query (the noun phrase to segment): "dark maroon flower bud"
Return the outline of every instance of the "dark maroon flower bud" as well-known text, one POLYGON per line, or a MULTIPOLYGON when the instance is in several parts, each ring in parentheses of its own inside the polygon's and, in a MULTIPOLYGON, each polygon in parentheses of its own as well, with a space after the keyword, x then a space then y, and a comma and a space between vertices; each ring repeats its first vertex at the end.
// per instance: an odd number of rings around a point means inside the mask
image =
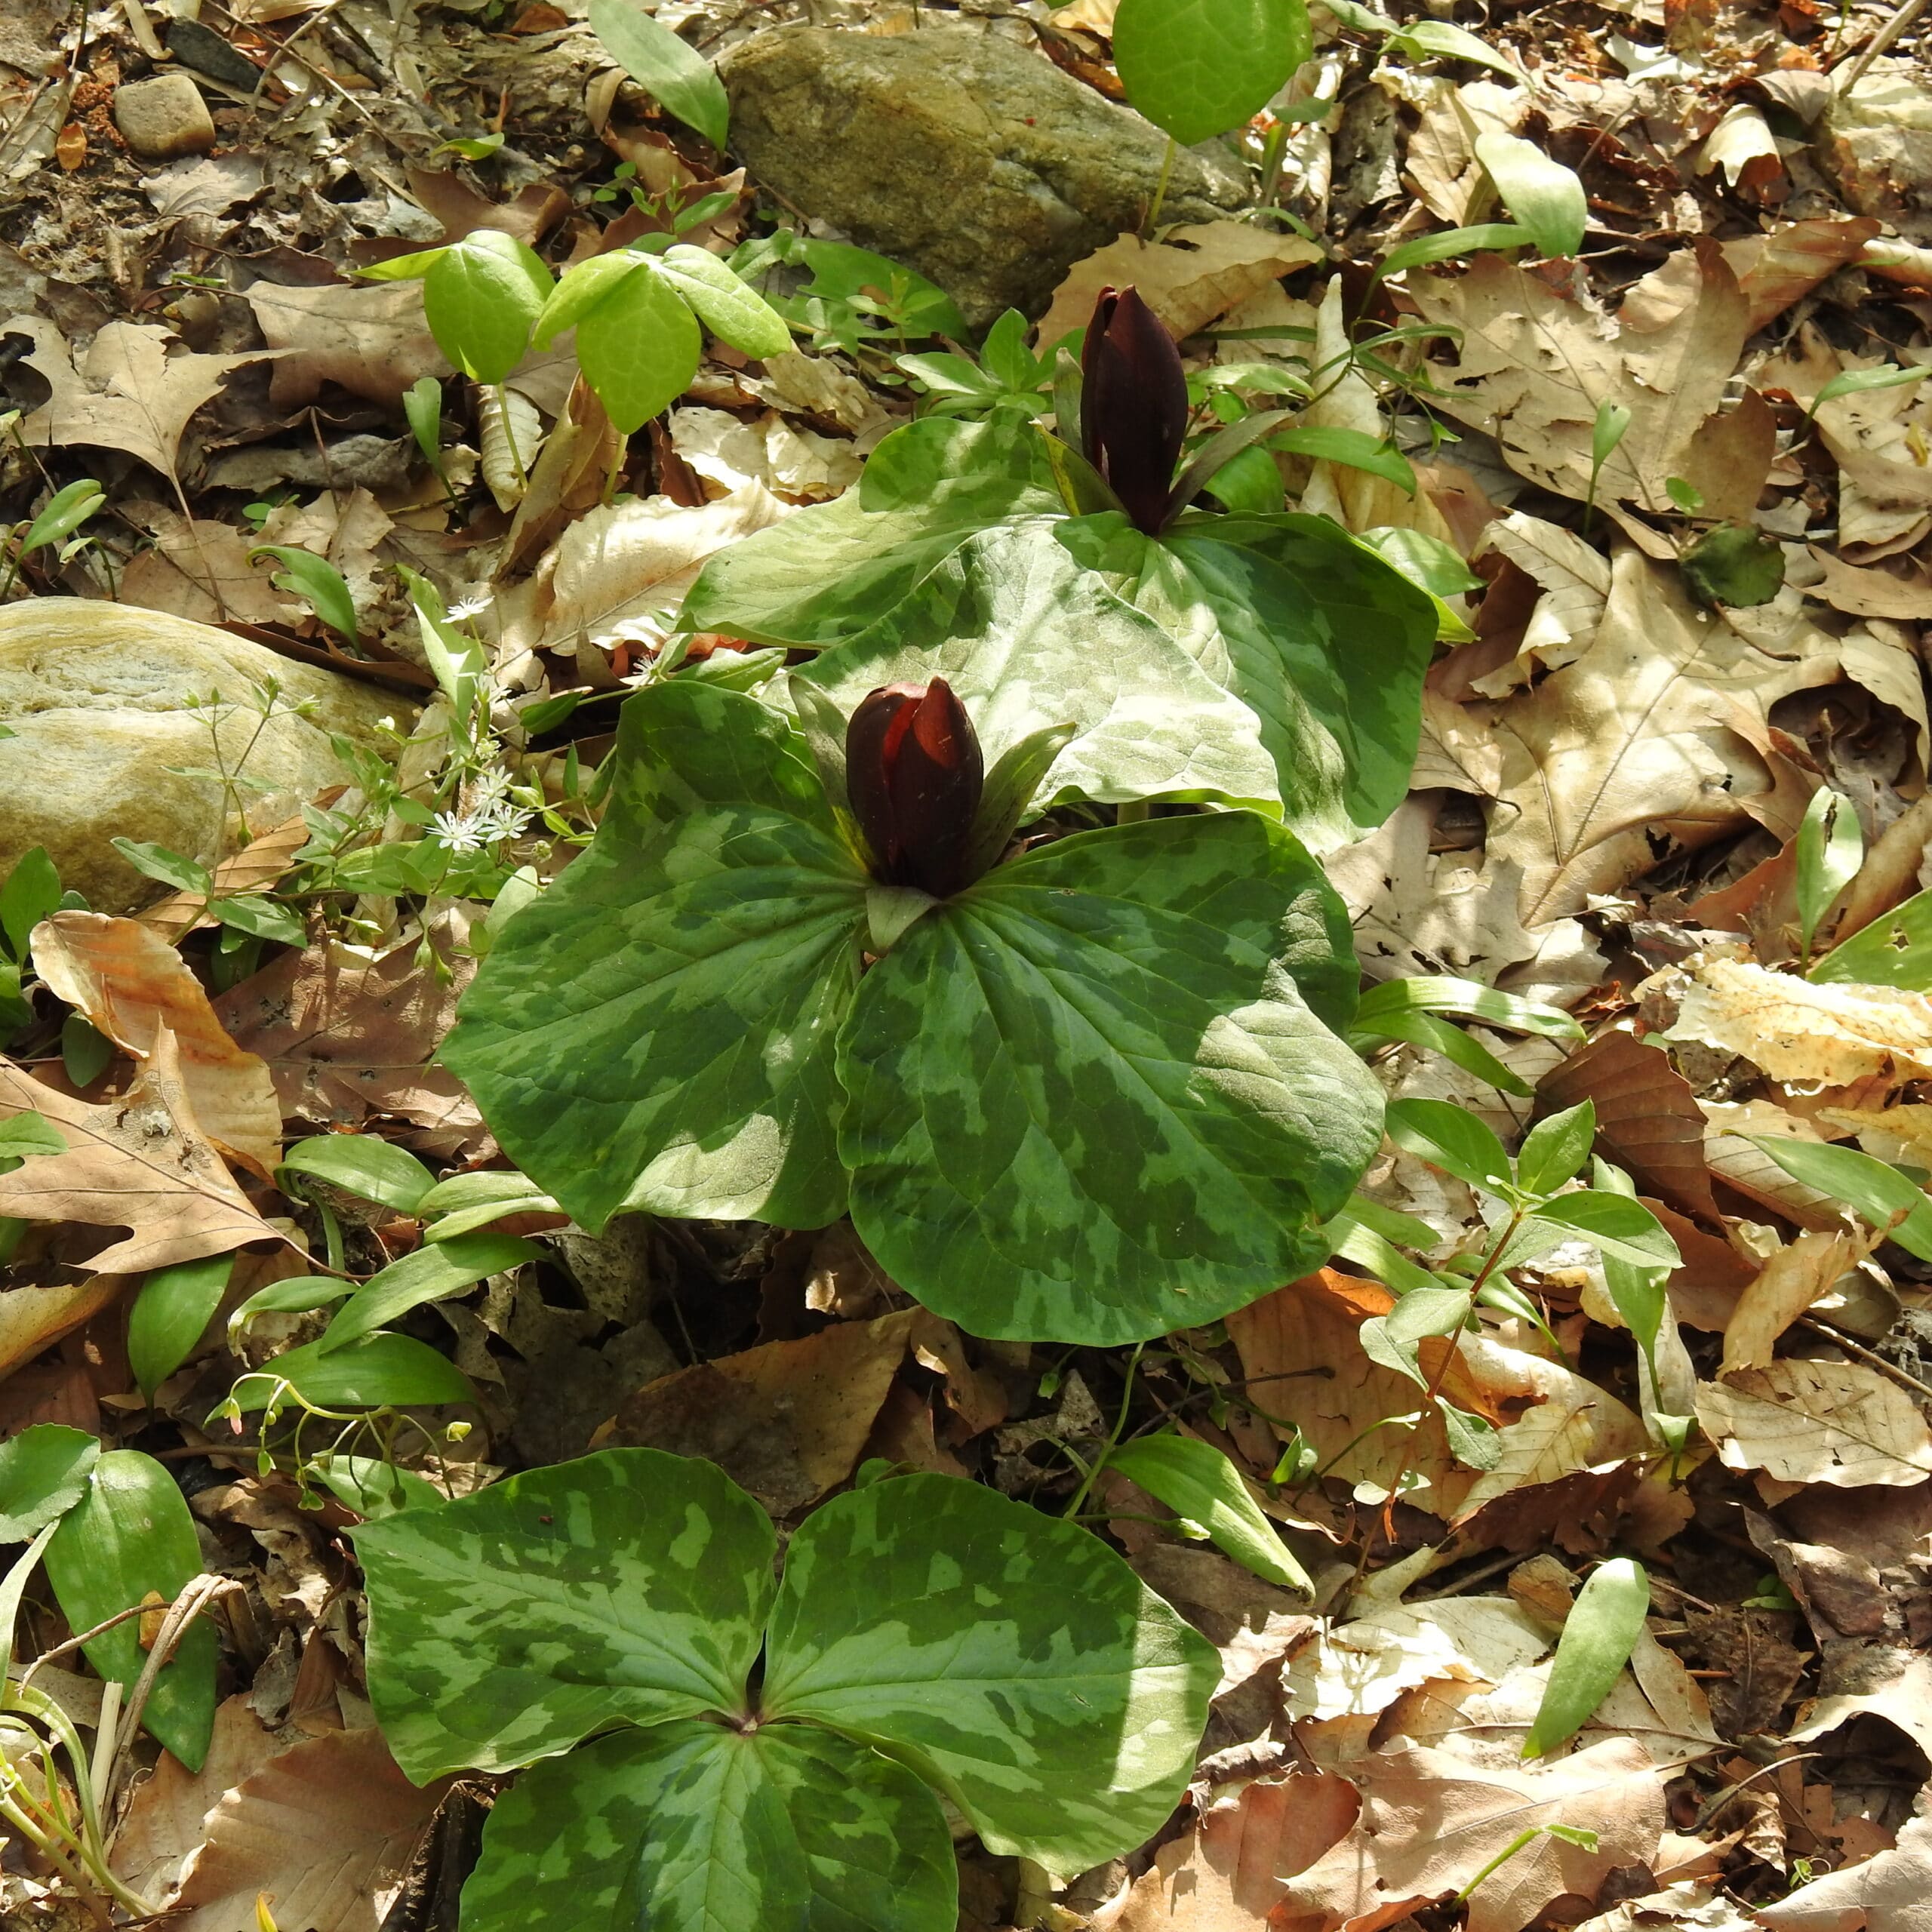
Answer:
POLYGON ((1086 331, 1082 356, 1081 426, 1085 456, 1107 481, 1137 526, 1149 535, 1158 534, 1167 521, 1169 497, 1190 415, 1185 373, 1177 347, 1166 328, 1131 286, 1102 290, 1086 331))
POLYGON ((875 690, 862 701, 850 718, 846 737, 848 792, 851 809, 873 854, 875 875, 884 883, 915 888, 946 897, 964 886, 967 851, 983 785, 983 762, 974 730, 963 706, 943 678, 924 685, 899 684, 875 690))

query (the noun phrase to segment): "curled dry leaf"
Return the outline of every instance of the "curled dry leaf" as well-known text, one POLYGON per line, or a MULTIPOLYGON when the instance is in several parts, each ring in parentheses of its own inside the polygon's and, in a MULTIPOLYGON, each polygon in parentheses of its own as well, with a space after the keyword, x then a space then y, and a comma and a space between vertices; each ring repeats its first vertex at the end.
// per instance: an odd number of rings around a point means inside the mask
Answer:
POLYGON ((245 1777, 207 1814, 203 1842, 184 1869, 168 1923, 181 1932, 259 1932, 256 1899, 269 1895, 278 1924, 315 1932, 377 1932, 401 1887, 417 1839, 452 1780, 443 1779, 419 1789, 396 1767, 379 1731, 372 1727, 334 1733, 291 1747, 245 1777))
POLYGON ((1489 524, 1484 534, 1483 548, 1500 553, 1531 577, 1541 591, 1511 661, 1473 680, 1473 689, 1484 695, 1500 699, 1531 681, 1536 672, 1555 670, 1573 661, 1587 648, 1601 620, 1611 587, 1610 563, 1601 552, 1568 530, 1522 512, 1512 511, 1489 524))
POLYGON ((1424 1749, 1379 1753, 1356 1767, 1362 1807, 1355 1827, 1312 1867, 1288 1881, 1284 1904, 1326 1911, 1325 1925, 1392 1924, 1398 1906, 1408 1910, 1459 1891, 1527 1830, 1560 1823, 1595 1833, 1594 1850, 1540 1833, 1476 1887, 1468 1903, 1467 1932, 1520 1932, 1556 1897, 1570 1893, 1594 1899, 1609 1873, 1620 1866, 1649 1863, 1660 1840, 1664 1820, 1662 1781, 1641 1746, 1616 1739, 1548 1764, 1475 1774, 1459 1759, 1424 1749))
POLYGON ((1897 1845, 1851 1867, 1813 1880, 1786 1899, 1757 1910, 1755 1922, 1773 1932, 1919 1932, 1924 1924, 1927 1899, 1932 1897, 1932 1815, 1921 1814, 1901 1830, 1897 1845))
POLYGON ((1102 288, 1134 287, 1177 339, 1183 339, 1295 269, 1322 260, 1322 251, 1316 243, 1232 220, 1175 226, 1157 244, 1126 234, 1075 265, 1055 292, 1051 306, 1038 328, 1037 341, 1048 346, 1088 323, 1102 288))
POLYGON ((1774 1255, 1740 1297, 1724 1331, 1724 1346, 1719 1373, 1724 1378, 1743 1370, 1766 1367, 1774 1361, 1774 1344, 1788 1327, 1820 1299, 1883 1238, 1877 1232, 1862 1226, 1857 1233, 1807 1230, 1774 1255))
POLYGON ((174 1036, 164 1024, 154 1032, 149 1059, 134 1088, 124 1097, 97 1105, 74 1099, 33 1080, 12 1062, 0 1058, 0 1120, 29 1109, 38 1111, 66 1137, 66 1152, 36 1157, 0 1180, 0 1214, 36 1221, 74 1221, 94 1226, 128 1228, 130 1234, 92 1257, 86 1265, 98 1273, 136 1273, 232 1251, 247 1243, 281 1237, 251 1206, 209 1143, 189 1105, 174 1036))
POLYGON ((1824 1362, 1786 1358, 1698 1389, 1697 1414, 1726 1466, 1739 1469, 1761 1469, 1780 1481, 1847 1487, 1918 1484, 1932 1475, 1932 1432, 1909 1394, 1887 1377, 1861 1364, 1824 1362))
POLYGON ((281 1114, 268 1067, 259 1056, 239 1048, 220 1026, 202 986, 169 942, 144 923, 91 912, 58 912, 35 929, 32 940, 36 968, 56 995, 82 1011, 97 1029, 142 1061, 152 1058, 158 1035, 165 1029, 174 1037, 184 1092, 197 1122, 217 1148, 267 1181, 280 1155, 281 1114))
POLYGON ((1754 334, 1843 266, 1857 260, 1882 226, 1875 218, 1823 217, 1802 220, 1776 227, 1766 234, 1745 237, 1724 244, 1724 253, 1749 304, 1748 328, 1754 334))
POLYGON ((749 423, 725 411, 694 406, 672 411, 669 431, 675 451, 700 477, 731 494, 754 483, 793 502, 823 501, 838 495, 859 481, 860 460, 852 443, 795 427, 774 411, 749 423))

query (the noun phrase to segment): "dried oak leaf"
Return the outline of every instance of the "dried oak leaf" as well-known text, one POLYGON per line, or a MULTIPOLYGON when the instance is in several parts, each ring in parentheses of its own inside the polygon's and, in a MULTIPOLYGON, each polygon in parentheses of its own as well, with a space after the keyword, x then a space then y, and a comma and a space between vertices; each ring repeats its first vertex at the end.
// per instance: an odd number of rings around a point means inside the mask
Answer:
POLYGON ((1561 1823, 1595 1833, 1594 1850, 1540 1832, 1477 1886, 1467 1903, 1466 1932, 1519 1932, 1558 1897, 1572 1893, 1593 1899, 1608 1874, 1620 1866, 1648 1863, 1657 1851, 1664 1823, 1662 1780, 1641 1744, 1617 1738, 1550 1763, 1478 1773, 1458 1758, 1426 1749, 1378 1753, 1352 1768, 1361 1791, 1361 1814, 1349 1834, 1285 1887, 1284 1906, 1326 1911, 1328 1925, 1385 1927, 1414 1909, 1459 1891, 1534 1827, 1561 1823))
POLYGON ((79 444, 118 449, 139 458, 165 475, 174 475, 181 437, 191 417, 220 390, 226 372, 242 365, 265 359, 273 349, 227 355, 168 354, 173 331, 118 320, 104 324, 76 366, 66 340, 51 323, 33 316, 16 315, 0 324, 0 334, 26 334, 35 346, 22 360, 45 378, 52 392, 48 401, 23 420, 19 432, 30 445, 79 444))
POLYGON ((240 1048, 220 1026, 202 985, 167 940, 141 921, 90 912, 63 910, 35 927, 32 938, 35 968, 56 995, 80 1011, 95 1029, 141 1060, 152 1057, 158 1035, 165 1029, 173 1037, 184 1090, 197 1123, 217 1148, 267 1181, 280 1157, 281 1114, 268 1067, 260 1057, 240 1048))
POLYGON ((451 372, 426 326, 420 283, 399 281, 368 285, 284 286, 258 282, 247 297, 266 340, 283 355, 275 371, 270 398, 278 409, 298 408, 313 401, 324 381, 329 381, 386 408, 398 410, 404 392, 421 376, 445 377, 451 372))
POLYGON ((280 1238, 244 1197, 195 1120, 189 1104, 174 1037, 164 1025, 154 1035, 149 1060, 128 1095, 97 1106, 35 1081, 11 1061, 0 1058, 0 1120, 30 1110, 39 1112, 66 1137, 66 1152, 35 1157, 0 1180, 0 1214, 35 1221, 67 1221, 130 1229, 129 1235, 94 1256, 86 1265, 97 1274, 133 1274, 232 1251, 249 1242, 280 1238))
POLYGON ((1494 254, 1481 255, 1463 275, 1411 274, 1407 288, 1426 322, 1461 331, 1455 363, 1435 365, 1444 412, 1497 438, 1511 468, 1558 494, 1581 500, 1591 492, 1593 432, 1602 405, 1629 409, 1629 425, 1597 478, 1598 495, 1664 513, 1672 508, 1666 478, 1679 476, 1700 491, 1712 517, 1749 517, 1775 453, 1776 423, 1755 390, 1727 414, 1719 406, 1750 331, 1751 304, 1714 242, 1703 242, 1659 272, 1674 285, 1694 275, 1694 300, 1638 305, 1616 318, 1568 297, 1494 254), (1662 327, 1641 328, 1662 312, 1662 327))
POLYGON ((1780 1481, 1855 1488, 1867 1485, 1906 1486, 1924 1482, 1932 1472, 1932 1432, 1910 1395, 1883 1375, 1860 1364, 1785 1358, 1716 1383, 1699 1385, 1697 1398, 1697 1417, 1727 1468, 1761 1469, 1780 1481))
POLYGON ((1923 1932, 1928 1898, 1932 1898, 1932 1814, 1921 1814, 1903 1828, 1896 1847, 1847 1869, 1811 1881, 1783 1900, 1757 1909, 1756 1923, 1775 1932, 1923 1932))

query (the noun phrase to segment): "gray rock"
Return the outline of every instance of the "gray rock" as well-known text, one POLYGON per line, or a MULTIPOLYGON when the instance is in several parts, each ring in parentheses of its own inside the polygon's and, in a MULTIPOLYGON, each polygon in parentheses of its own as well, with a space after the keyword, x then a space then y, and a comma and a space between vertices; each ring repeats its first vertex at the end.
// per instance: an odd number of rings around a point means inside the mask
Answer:
MULTIPOLYGON (((1158 184, 1166 137, 1137 114, 1112 104, 1029 49, 998 35, 958 26, 930 26, 891 37, 795 24, 770 29, 737 45, 719 63, 732 103, 732 144, 755 176, 810 217, 834 225, 866 246, 915 269, 948 291, 976 327, 1011 306, 1037 315, 1071 264, 1138 225, 1158 184)), ((1240 208, 1250 197, 1249 182, 1235 160, 1210 148, 1178 154, 1163 209, 1163 220, 1208 221, 1240 208)))
POLYGON ((290 660, 211 626, 139 608, 50 597, 0 606, 0 725, 12 734, 0 741, 0 879, 27 850, 44 844, 66 887, 81 892, 96 910, 125 912, 162 896, 167 889, 140 875, 111 845, 115 835, 160 844, 205 862, 219 857, 225 805, 219 782, 186 774, 214 767, 217 732, 227 766, 273 788, 245 794, 244 804, 258 823, 292 817, 315 792, 348 780, 329 740, 333 732, 377 746, 379 721, 387 717, 406 731, 414 710, 401 697, 290 660), (237 701, 272 677, 285 698, 267 724, 237 701), (197 711, 186 700, 220 691, 226 705, 197 711), (286 711, 290 701, 310 700, 306 717, 286 711))
POLYGON ((199 88, 186 73, 171 72, 117 88, 112 100, 115 125, 134 153, 146 160, 168 161, 209 151, 216 143, 217 131, 199 88))

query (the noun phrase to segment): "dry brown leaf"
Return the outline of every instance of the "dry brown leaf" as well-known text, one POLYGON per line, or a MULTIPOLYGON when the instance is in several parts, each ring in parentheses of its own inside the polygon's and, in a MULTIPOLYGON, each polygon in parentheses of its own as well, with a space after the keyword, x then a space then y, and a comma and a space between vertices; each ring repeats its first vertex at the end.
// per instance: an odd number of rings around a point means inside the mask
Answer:
POLYGON ((1611 565, 1601 552, 1562 527, 1518 511, 1492 521, 1484 533, 1484 549, 1497 551, 1532 578, 1543 589, 1511 660, 1472 681, 1475 691, 1500 699, 1531 681, 1536 672, 1555 670, 1575 660, 1588 647, 1601 620, 1611 586, 1611 565))
POLYGON ((1662 512, 1672 509, 1665 479, 1680 476, 1700 491, 1711 516, 1749 516, 1775 452, 1775 423, 1756 392, 1727 414, 1719 407, 1749 331, 1750 305, 1715 243, 1703 242, 1688 260, 1697 279, 1695 299, 1671 312, 1661 327, 1646 331, 1564 297, 1543 281, 1489 254, 1479 256, 1463 275, 1411 273, 1407 288, 1427 322, 1461 330, 1457 362, 1432 368, 1444 392, 1438 404, 1447 414, 1497 438, 1512 469, 1558 494, 1581 500, 1590 491, 1592 434, 1600 405, 1607 403, 1630 410, 1629 427, 1601 469, 1598 493, 1662 512))
POLYGON ((276 365, 270 395, 277 408, 297 408, 314 400, 325 380, 396 411, 404 392, 419 377, 452 373, 426 325, 420 283, 401 281, 365 285, 281 286, 263 281, 248 291, 247 298, 269 347, 285 352, 276 365))
POLYGON ((705 480, 729 494, 754 483, 792 502, 824 501, 839 494, 858 481, 861 464, 854 443, 795 427, 773 411, 749 423, 724 410, 694 406, 674 409, 669 417, 672 442, 678 456, 705 480))
POLYGON ((171 478, 174 474, 183 432, 195 412, 220 392, 226 374, 238 366, 264 359, 266 351, 219 355, 183 352, 170 357, 167 346, 176 340, 171 331, 115 319, 98 331, 77 368, 65 340, 54 325, 31 315, 16 315, 0 324, 0 331, 30 336, 35 349, 21 359, 46 379, 53 393, 19 425, 21 438, 34 445, 75 443, 124 451, 171 478))
POLYGON ((1875 664, 1849 665, 1853 644, 1815 630, 1763 643, 1745 634, 1736 613, 1717 617, 1690 605, 1676 571, 1626 549, 1614 560, 1610 598, 1595 638, 1580 659, 1487 713, 1503 758, 1499 802, 1493 810, 1484 872, 1510 863, 1521 869, 1521 918, 1529 929, 1583 910, 1591 894, 1614 894, 1657 866, 1662 841, 1673 851, 1694 848, 1738 827, 1751 801, 1773 795, 1775 775, 1755 740, 1777 698, 1851 675, 1868 685, 1894 672, 1918 678, 1909 652, 1872 638, 1869 648, 1887 652, 1875 664))
POLYGON ((189 1105, 174 1036, 162 1026, 154 1035, 149 1060, 127 1096, 98 1105, 78 1100, 34 1081, 13 1063, 0 1057, 0 1120, 30 1109, 38 1112, 66 1136, 66 1152, 35 1157, 0 1180, 0 1213, 35 1221, 77 1221, 90 1226, 128 1228, 131 1233, 91 1258, 86 1265, 98 1273, 136 1273, 232 1251, 248 1242, 280 1238, 249 1204, 206 1139, 189 1105))
POLYGON ((1780 151, 1761 109, 1752 103, 1740 101, 1732 105, 1704 141, 1695 168, 1700 174, 1721 170, 1727 184, 1742 198, 1763 205, 1783 183, 1784 171, 1780 151))
POLYGON ((1680 989, 1678 1017, 1663 1037, 1675 1042, 1697 1041, 1743 1057, 1774 1078, 1808 1091, 1844 1087, 1876 1077, 1897 1082, 1932 1075, 1932 999, 1899 989, 1829 982, 1815 983, 1742 961, 1712 958, 1699 962, 1687 975, 1680 989))
POLYGON ((1894 1382, 1864 1364, 1786 1358, 1697 1389, 1697 1417, 1728 1468, 1761 1469, 1780 1481, 1847 1487, 1916 1485, 1932 1474, 1932 1432, 1911 1397, 1894 1382))
POLYGON ((617 505, 599 505, 572 522, 526 583, 507 592, 499 601, 502 660, 521 651, 557 650, 570 654, 579 647, 626 638, 658 642, 664 631, 654 614, 675 608, 711 554, 779 520, 787 507, 756 483, 709 503, 687 508, 662 495, 617 505))
POLYGON ((1681 1211, 1716 1222, 1718 1214, 1705 1161, 1706 1121, 1690 1087, 1661 1048, 1646 1044, 1626 1031, 1608 1032, 1576 1052, 1538 1083, 1539 1106, 1554 1112, 1589 1099, 1595 1109, 1598 1140, 1605 1152, 1631 1173, 1642 1193, 1660 1195, 1681 1211))
POLYGON ((949 1324, 918 1308, 869 1321, 839 1323, 796 1340, 778 1341, 678 1371, 637 1391, 593 1440, 593 1447, 647 1447, 702 1457, 718 1465, 776 1515, 803 1510, 853 1474, 894 1378, 915 1340, 934 1331, 957 1347, 949 1324))
POLYGON ((1397 1909, 1410 1909, 1460 1890, 1523 1833, 1538 1826, 1561 1823, 1595 1832, 1596 1849, 1589 1851, 1541 1832, 1478 1886, 1469 1900, 1466 1932, 1518 1932, 1564 1893, 1594 1897, 1608 1874, 1620 1866, 1647 1863, 1656 1852, 1664 1823, 1662 1781, 1641 1745, 1616 1739, 1550 1764, 1475 1774, 1458 1759, 1426 1749, 1377 1754, 1358 1767, 1363 1806, 1351 1834, 1286 1887, 1286 1904, 1325 1910, 1331 1927, 1356 1922, 1388 1925, 1397 1909))
POLYGON ((1814 1879, 1783 1900, 1757 1909, 1756 1923, 1775 1932, 1924 1932, 1927 1898, 1932 1898, 1932 1814, 1921 1813, 1902 1829, 1896 1846, 1854 1866, 1814 1879))
POLYGON ((1740 1371, 1766 1367, 1774 1361, 1775 1342, 1801 1315, 1829 1292, 1835 1283, 1878 1244, 1882 1237, 1877 1231, 1863 1228, 1857 1233, 1807 1230, 1775 1254, 1742 1294, 1726 1327, 1720 1377, 1727 1377, 1740 1371))
POLYGON ((1319 245, 1294 235, 1275 233, 1245 223, 1230 220, 1177 226, 1155 244, 1126 234, 1075 265, 1056 291, 1051 308, 1038 326, 1036 340, 1045 346, 1087 325, 1102 288, 1134 286, 1178 340, 1185 338, 1293 270, 1324 258, 1319 245))
POLYGON ((198 1124, 220 1150, 268 1181, 280 1156, 281 1112, 267 1066, 258 1056, 239 1048, 221 1028, 202 986, 171 945, 150 927, 131 919, 71 911, 57 912, 35 928, 32 938, 35 968, 57 996, 80 1011, 97 1030, 143 1061, 152 1057, 157 1036, 164 1028, 174 1037, 184 1092, 198 1124))
POLYGON ((420 970, 414 945, 405 945, 382 955, 333 940, 300 953, 289 952, 215 1002, 217 1017, 238 1045, 268 1062, 283 1112, 322 1125, 358 1127, 372 1115, 392 1115, 456 1137, 452 1144, 475 1145, 483 1137, 479 1114, 454 1077, 426 1064, 454 1023, 457 1001, 474 968, 459 955, 447 978, 420 970))
POLYGON ((311 1932, 376 1932, 400 1888, 417 1840, 452 1780, 444 1778, 419 1789, 396 1767, 378 1730, 372 1727, 336 1733, 293 1746, 247 1777, 208 1814, 204 1842, 185 1867, 168 1924, 179 1932, 257 1932, 257 1897, 267 1894, 278 1924, 311 1932))
POLYGON ((1303 1932, 1321 1924, 1319 1915, 1275 1912, 1287 1879, 1309 1866, 1349 1831, 1358 1810, 1358 1795, 1346 1779, 1329 1773, 1296 1770, 1284 1776, 1257 1780, 1211 1801, 1191 1832, 1160 1847, 1152 1867, 1137 1881, 1122 1912, 1111 1921, 1111 1932, 1303 1932))
POLYGON ((1574 1927, 1573 1932, 1665 1932, 1672 1927, 1685 1928, 1685 1932, 1753 1932, 1754 1921, 1721 1892, 1714 1894, 1706 1884, 1688 1878, 1622 1904, 1574 1927))
MULTIPOLYGON (((312 835, 305 820, 297 817, 273 827, 219 863, 211 875, 217 897, 260 891, 276 883, 290 869, 294 854, 312 835)), ((205 918, 208 895, 178 891, 136 915, 138 922, 173 943, 198 925, 214 924, 205 918)), ((343 788, 333 788, 319 795, 322 804, 331 803, 343 788)))
POLYGON ((1881 224, 1874 218, 1825 217, 1802 220, 1723 244, 1723 252, 1749 303, 1748 329, 1754 334, 1841 266, 1859 258, 1867 242, 1879 232, 1881 224))
POLYGON ((1806 586, 1807 593, 1849 614, 1911 622, 1932 618, 1932 581, 1916 572, 1907 577, 1881 568, 1856 566, 1814 546, 1809 552, 1823 573, 1818 583, 1806 586))
POLYGON ((248 539, 232 525, 205 518, 189 520, 164 509, 148 519, 155 538, 153 546, 136 552, 122 574, 117 601, 208 623, 233 620, 268 625, 285 623, 294 609, 275 591, 268 572, 251 564, 248 539))
POLYGON ((0 1377, 5 1377, 34 1359, 54 1343, 77 1330, 112 1303, 130 1283, 128 1275, 94 1274, 80 1283, 18 1286, 0 1292, 0 1377))

